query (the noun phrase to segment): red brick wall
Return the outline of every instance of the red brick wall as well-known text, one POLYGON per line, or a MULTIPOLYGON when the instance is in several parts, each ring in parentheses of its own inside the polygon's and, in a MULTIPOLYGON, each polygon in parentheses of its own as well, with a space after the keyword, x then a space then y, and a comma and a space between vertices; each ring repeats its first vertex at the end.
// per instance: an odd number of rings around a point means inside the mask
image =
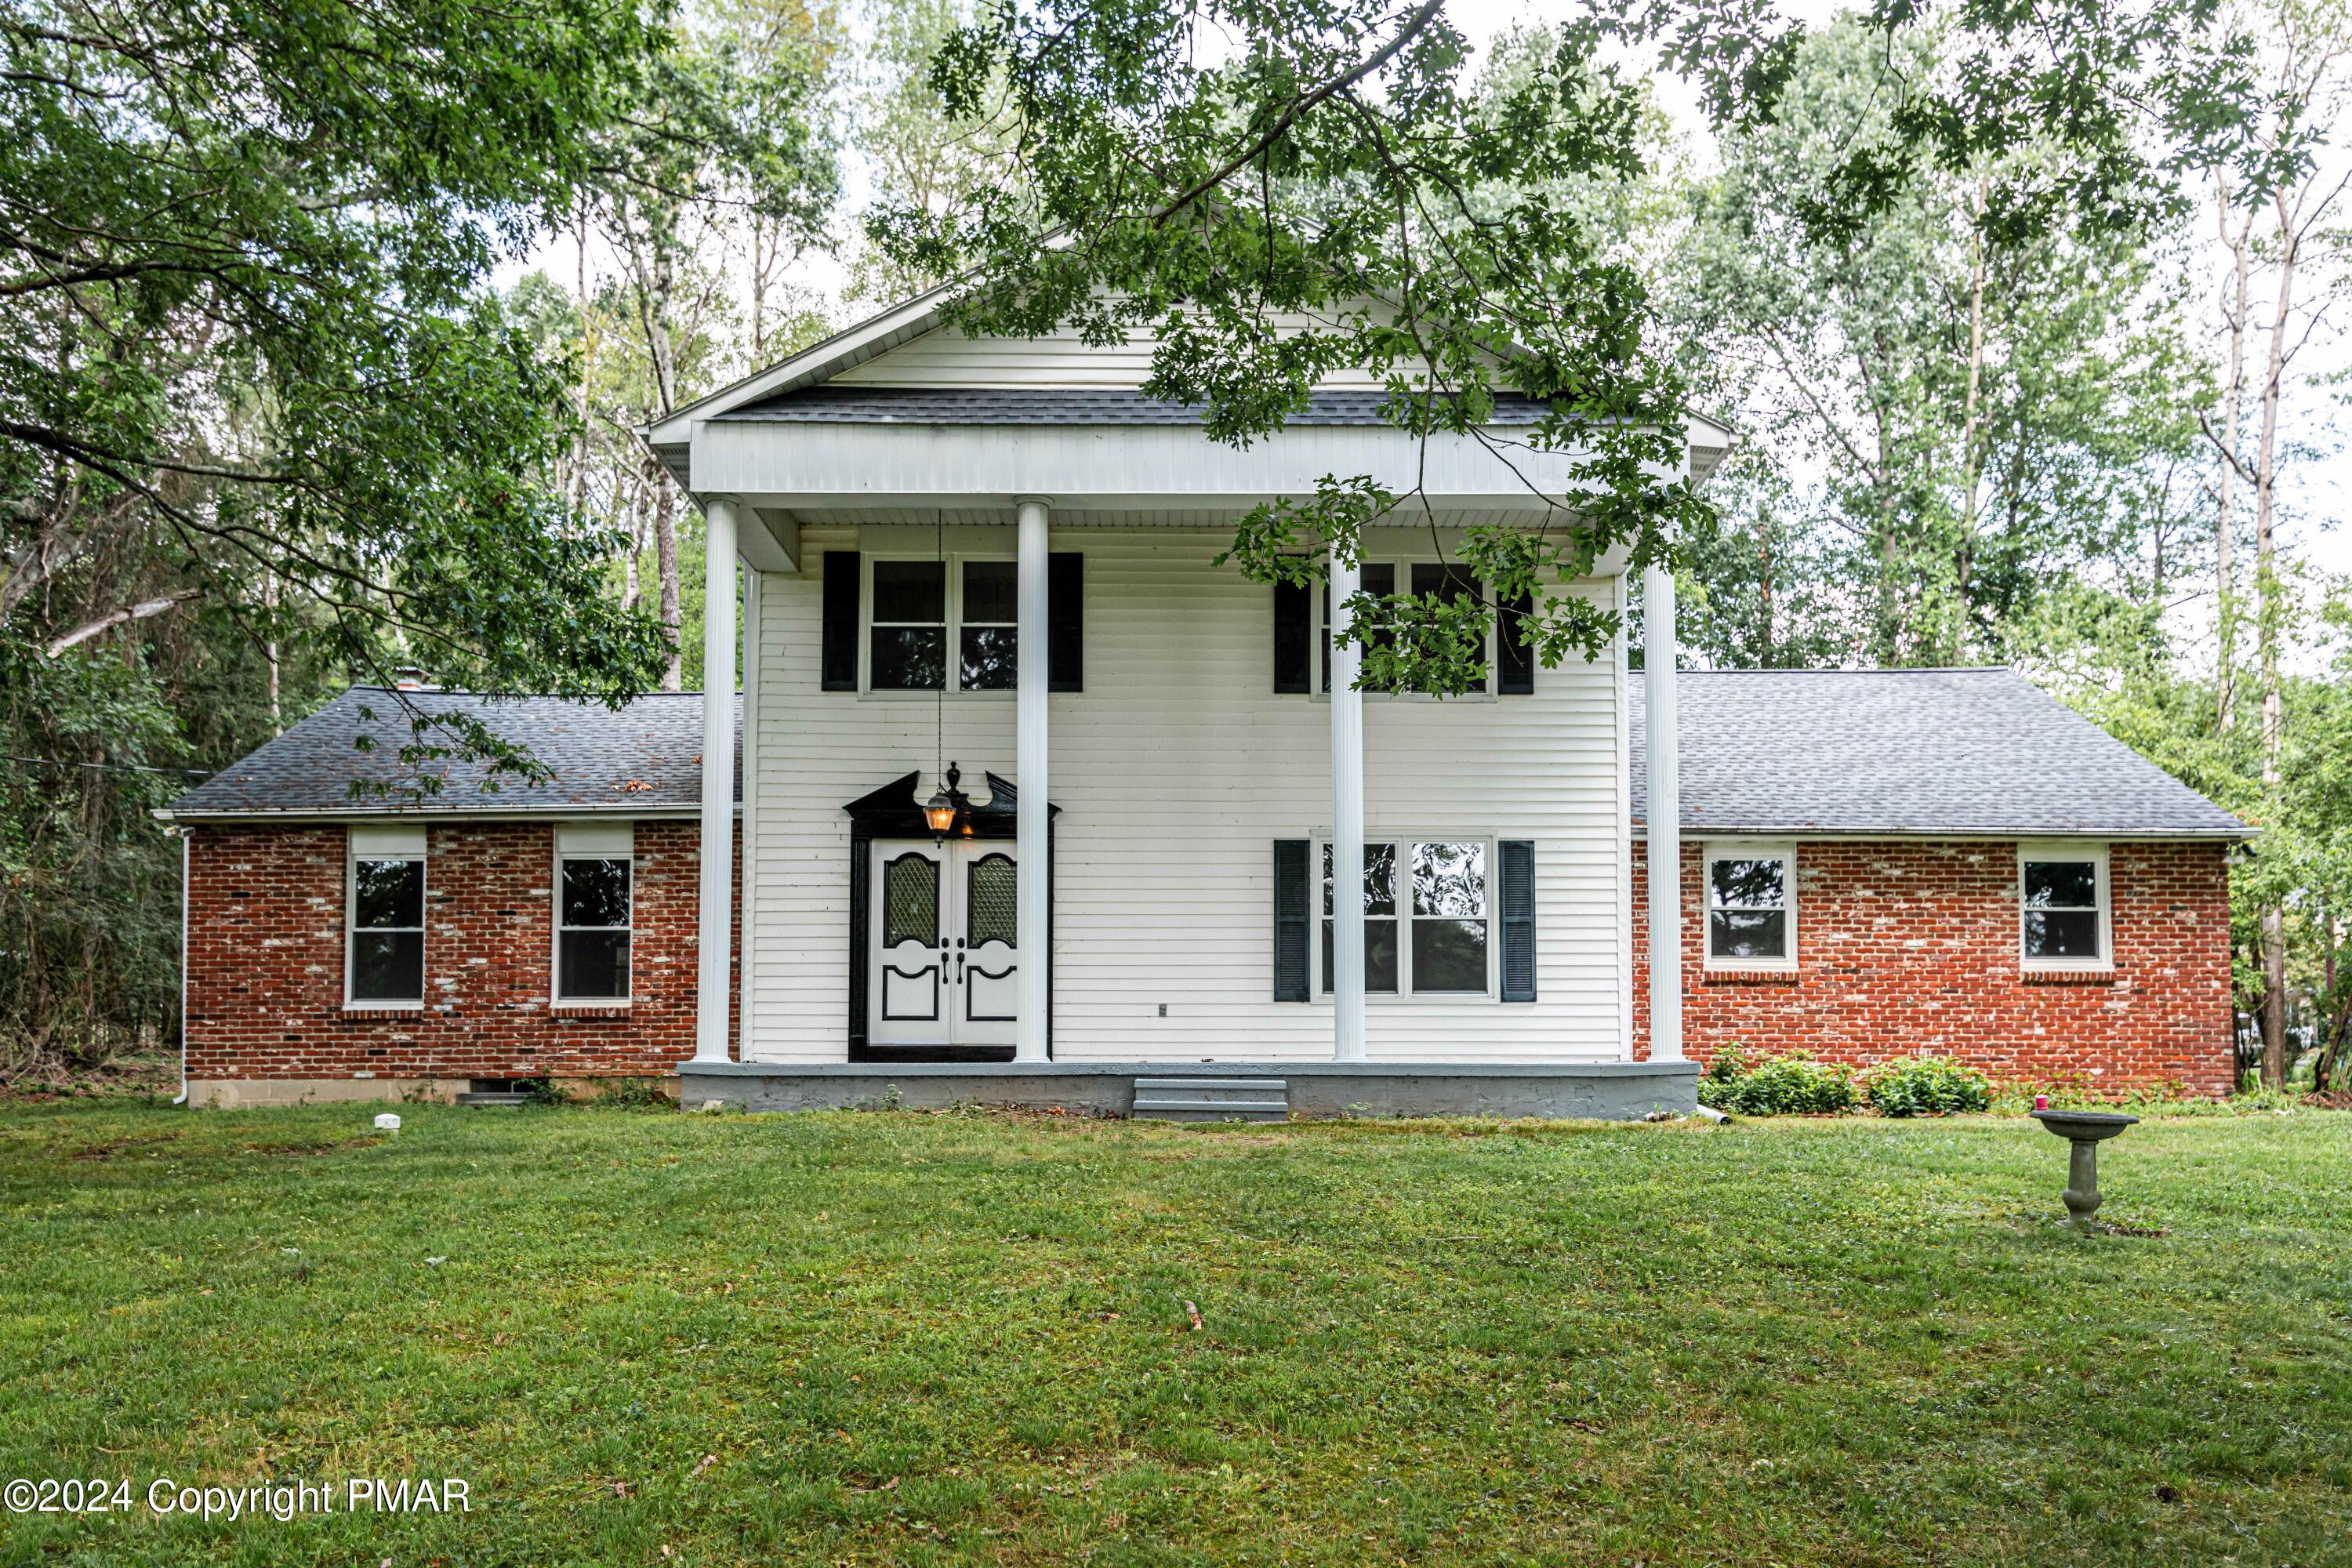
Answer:
POLYGON ((694 1051, 699 827, 692 821, 645 821, 635 824, 632 1003, 625 1008, 551 1005, 553 826, 545 824, 436 825, 428 828, 425 1006, 418 1010, 348 1009, 343 1005, 346 832, 341 827, 193 827, 188 863, 187 1072, 191 1079, 604 1077, 667 1074, 694 1051))
MULTIPOLYGON (((2216 845, 2113 845, 2109 851, 2115 966, 2112 974, 2025 975, 2019 961, 2014 843, 1805 840, 1798 844, 1799 969, 1793 978, 1758 973, 1734 978, 1704 968, 1700 844, 1684 842, 1685 1051, 1703 1062, 1733 1040, 1750 1059, 1798 1050, 1857 1066, 1922 1052, 1958 1057, 2005 1083, 2118 1089, 2138 1085, 2215 1096, 2231 1088, 2231 1008, 2226 850, 2216 845)), ((1633 846, 1636 1054, 1648 1054, 1646 855, 1640 841, 1633 846)))

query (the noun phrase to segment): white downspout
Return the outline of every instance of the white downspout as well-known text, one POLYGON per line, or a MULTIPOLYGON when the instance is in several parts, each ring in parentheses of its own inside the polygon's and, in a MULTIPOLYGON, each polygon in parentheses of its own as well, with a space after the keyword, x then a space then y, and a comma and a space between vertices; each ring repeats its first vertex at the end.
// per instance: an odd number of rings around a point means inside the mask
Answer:
POLYGON ((191 849, 190 831, 184 826, 178 829, 183 846, 182 913, 180 937, 180 1009, 179 1028, 181 1090, 171 1102, 173 1106, 185 1104, 189 1098, 187 1069, 189 908, 191 849))

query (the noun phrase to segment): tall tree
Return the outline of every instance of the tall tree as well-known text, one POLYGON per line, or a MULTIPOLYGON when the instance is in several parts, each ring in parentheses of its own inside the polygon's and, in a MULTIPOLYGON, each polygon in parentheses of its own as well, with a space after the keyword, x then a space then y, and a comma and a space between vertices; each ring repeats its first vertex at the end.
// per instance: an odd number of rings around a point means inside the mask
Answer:
MULTIPOLYGON (((1545 405, 1531 443, 1573 455, 1575 499, 1536 527, 1483 524, 1464 530, 1459 558, 1487 588, 1484 597, 1359 595, 1349 608, 1368 684, 1459 692, 1476 678, 1496 605, 1515 603, 1537 656, 1548 663, 1608 647, 1615 618, 1567 587, 1601 551, 1624 543, 1645 563, 1705 505, 1675 472, 1685 453, 1683 379, 1660 342, 1641 277, 1561 191, 1599 172, 1638 173, 1641 97, 1600 63, 1588 35, 1565 35, 1513 76, 1483 84, 1466 75, 1467 49, 1437 0, 1219 0, 1181 8, 1052 0, 989 5, 939 48, 929 79, 950 120, 978 118, 1001 90, 1006 139, 996 196, 971 212, 935 212, 902 199, 868 226, 890 262, 917 275, 968 279, 947 309, 966 332, 1022 336, 1070 327, 1096 343, 1156 337, 1148 395, 1202 405, 1210 437, 1242 445, 1279 429, 1318 382, 1345 365, 1370 373, 1388 391, 1382 415, 1408 433, 1476 438, 1497 392, 1518 393, 1545 405)), ((1255 578, 1307 581, 1361 551, 1362 530, 1376 519, 1421 517, 1417 498, 1354 476, 1326 475, 1314 498, 1259 507, 1241 520, 1229 558, 1255 578)))
MULTIPOLYGON (((2168 492, 2185 463, 2203 394, 2168 286, 2148 261, 2144 231, 2054 221, 2013 234, 1990 223, 1993 192, 2036 180, 2052 150, 2031 145, 1957 174, 1924 165, 1856 221, 1829 228, 1809 219, 1831 197, 1853 149, 1892 136, 1899 85, 1940 68, 1933 38, 1909 37, 1895 56, 1869 26, 1852 18, 1805 38, 1792 52, 1772 119, 1724 131, 1721 171, 1691 191, 1692 221, 1670 253, 1668 299, 1707 365, 1707 391, 1733 409, 1778 483, 1728 485, 1723 502, 1732 521, 1761 507, 1753 540, 1843 581, 1844 592, 1811 597, 1809 627, 1781 615, 1773 628, 1810 655, 1889 664, 1968 661, 2000 652, 2010 626, 2049 586, 2084 569, 2147 582, 2180 566, 2168 492)), ((1744 552, 1708 554, 1736 582, 1752 574, 1744 552)))
MULTIPOLYGON (((729 268, 740 267, 749 284, 749 339, 760 354, 770 348, 770 293, 782 261, 821 237, 839 184, 832 118, 824 107, 836 47, 833 17, 793 0, 709 0, 675 21, 676 43, 646 79, 632 116, 614 125, 591 213, 603 238, 619 259, 625 287, 604 319, 629 332, 637 384, 635 406, 620 416, 630 427, 666 416, 717 383, 734 337, 731 320, 741 309, 729 268)), ((669 691, 681 686, 683 613, 677 487, 649 451, 634 443, 622 460, 649 500, 660 619, 671 643, 659 684, 669 691)))

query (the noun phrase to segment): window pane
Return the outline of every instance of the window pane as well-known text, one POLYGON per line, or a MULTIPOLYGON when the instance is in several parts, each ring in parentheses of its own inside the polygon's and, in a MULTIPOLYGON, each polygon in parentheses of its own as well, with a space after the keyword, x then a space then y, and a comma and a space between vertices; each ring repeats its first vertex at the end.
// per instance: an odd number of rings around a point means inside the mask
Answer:
POLYGON ((963 596, 961 619, 967 625, 977 623, 1015 624, 1018 618, 1017 569, 1015 563, 1005 562, 968 562, 963 563, 963 596))
POLYGON ((1012 857, 993 852, 971 863, 968 869, 968 939, 973 948, 990 942, 1000 942, 1009 946, 1017 945, 1017 868, 1012 857))
POLYGON ((623 858, 566 858, 562 863, 562 925, 572 927, 627 927, 630 923, 630 861, 623 858))
POLYGON ((559 994, 564 998, 619 998, 628 996, 629 933, 618 931, 566 931, 560 937, 559 994))
MULTIPOLYGON (((1486 911, 1486 845, 1475 843, 1417 843, 1412 846, 1412 910, 1414 914, 1482 918, 1486 911)), ((1416 989, 1426 989, 1419 982, 1417 970, 1416 989)), ((1420 951, 1416 938, 1416 967, 1420 951)))
MULTIPOLYGON (((1365 923, 1366 967, 1365 989, 1371 994, 1395 994, 1398 989, 1398 923, 1394 919, 1367 920, 1365 923)), ((1326 920, 1323 926, 1322 967, 1322 989, 1326 994, 1334 991, 1333 922, 1326 920)))
POLYGON ((939 941, 938 909, 939 863, 926 856, 910 852, 887 862, 885 872, 883 946, 887 949, 908 940, 930 946, 939 941))
POLYGON ((353 932, 352 954, 352 994, 354 999, 375 1001, 421 1001, 423 994, 423 933, 419 931, 360 931, 353 932))
POLYGON ((1747 859, 1717 859, 1711 863, 1711 890, 1716 907, 1739 909, 1780 909, 1786 906, 1782 860, 1775 858, 1747 859))
POLYGON ((945 665, 945 628, 937 626, 918 627, 874 627, 870 662, 870 684, 873 689, 940 689, 943 686, 945 665))
POLYGON ((1422 563, 1413 564, 1412 571, 1412 592, 1417 597, 1436 592, 1444 602, 1452 603, 1480 597, 1483 590, 1479 580, 1466 569, 1458 565, 1433 563, 1422 563))
POLYGON ((2046 908, 2095 909, 2096 902, 2096 875, 2095 863, 2073 861, 2025 862, 2024 867, 2024 902, 2029 909, 2046 908))
POLYGON ((2024 914, 2025 952, 2029 957, 2095 959, 2099 957, 2097 913, 2093 910, 2058 911, 2032 910, 2024 914))
POLYGON ((1440 919, 1416 919, 1412 923, 1414 992, 1484 992, 1486 988, 1487 929, 1484 921, 1440 919))
POLYGON ((873 623, 944 623, 944 564, 936 561, 877 561, 874 565, 873 623))
POLYGON ((1017 629, 1011 626, 977 626, 967 625, 961 629, 959 687, 968 690, 1014 690, 1017 686, 1017 629))
POLYGON ((357 929, 421 928, 425 861, 410 859, 367 859, 354 862, 354 924, 357 929))
POLYGON ((1779 910, 1716 910, 1709 915, 1710 952, 1714 956, 1725 958, 1786 958, 1786 912, 1779 910))
MULTIPOLYGON (((1395 915, 1395 844, 1387 842, 1369 843, 1363 848, 1364 907, 1367 917, 1395 915)), ((1322 912, 1327 916, 1333 914, 1333 889, 1335 878, 1331 847, 1328 841, 1322 847, 1322 912)))

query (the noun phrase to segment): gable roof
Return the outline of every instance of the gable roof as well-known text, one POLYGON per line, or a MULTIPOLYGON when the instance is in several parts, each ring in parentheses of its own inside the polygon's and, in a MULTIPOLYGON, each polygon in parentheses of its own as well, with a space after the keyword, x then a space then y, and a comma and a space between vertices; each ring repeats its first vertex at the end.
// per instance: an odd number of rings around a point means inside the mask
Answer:
MULTIPOLYGON (((676 410, 644 428, 646 439, 686 482, 683 452, 699 422, 730 418, 759 405, 775 405, 790 400, 932 332, 955 330, 945 325, 946 310, 957 284, 950 282, 897 304, 676 410)), ((1720 460, 1730 441, 1730 426, 1713 416, 1695 412, 1689 414, 1685 438, 1694 457, 1694 478, 1705 478, 1720 460)), ((1074 405, 1065 411, 1080 416, 1010 421, 992 418, 957 419, 951 423, 1198 423, 1197 414, 1181 420, 1096 420, 1074 405)), ((1294 416, 1294 423, 1311 424, 1332 422, 1294 416)), ((1502 418, 1499 411, 1496 424, 1533 422, 1502 418)), ((1375 417, 1345 423, 1384 424, 1375 417)))
MULTIPOLYGON (((1848 671, 1687 671, 1677 674, 1682 827, 1685 832, 2048 837, 2084 837, 2238 839, 2252 836, 2248 826, 2007 668, 1990 668, 1848 671)), ((1636 823, 1647 820, 1642 681, 1631 682, 1632 790, 1636 823)))
MULTIPOLYGON (((415 816, 673 815, 699 806, 703 700, 699 693, 649 693, 616 711, 598 703, 544 697, 489 698, 466 693, 370 687, 354 687, 247 757, 174 801, 166 815, 179 820, 415 816), (483 789, 488 772, 483 764, 445 760, 404 768, 397 753, 413 740, 404 700, 426 714, 469 712, 508 742, 526 746, 555 776, 542 784, 505 777, 493 792, 483 789), (440 791, 422 798, 352 793, 353 783, 413 785, 421 775, 440 778, 440 791)), ((741 749, 735 748, 739 802, 741 749)))

